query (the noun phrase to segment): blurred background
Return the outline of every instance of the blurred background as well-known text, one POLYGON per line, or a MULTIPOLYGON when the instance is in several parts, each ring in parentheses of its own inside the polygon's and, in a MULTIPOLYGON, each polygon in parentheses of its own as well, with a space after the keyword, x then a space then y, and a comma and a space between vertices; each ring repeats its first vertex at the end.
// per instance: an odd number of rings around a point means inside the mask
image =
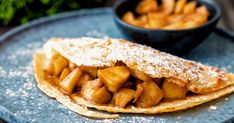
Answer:
MULTIPOLYGON (((57 13, 69 11, 83 9, 101 7, 111 7, 115 0, 0 0, 0 35, 13 28, 19 25, 28 23, 30 21, 40 17, 56 14, 57 13)), ((215 0, 220 6, 222 9, 222 17, 220 21, 218 26, 226 29, 232 31, 234 31, 234 0, 215 0)), ((0 119, 0 123, 1 123, 5 122, 0 119)))
MULTIPOLYGON (((103 7, 107 7, 112 5, 116 0, 0 0, 0 34, 2 34, 18 25, 27 23, 32 20, 41 17, 55 14, 57 13, 69 11, 83 9, 88 8, 103 7)), ((215 0, 221 7, 223 11, 222 14, 222 18, 219 23, 219 27, 221 27, 234 31, 234 1, 232 0, 215 0)))

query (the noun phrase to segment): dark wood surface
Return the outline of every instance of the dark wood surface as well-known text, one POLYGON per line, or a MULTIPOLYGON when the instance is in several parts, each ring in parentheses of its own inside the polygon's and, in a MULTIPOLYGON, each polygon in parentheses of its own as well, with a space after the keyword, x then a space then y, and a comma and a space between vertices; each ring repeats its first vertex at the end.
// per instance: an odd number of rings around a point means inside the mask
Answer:
MULTIPOLYGON (((222 10, 222 17, 218 24, 218 27, 220 27, 230 30, 230 31, 234 31, 234 0, 216 0, 219 5, 221 6, 222 10)), ((13 28, 15 27, 0 27, 0 35, 13 28)), ((111 0, 106 4, 111 5, 114 0, 111 0)), ((4 123, 5 122, 0 119, 0 123, 4 123)))
POLYGON ((216 0, 217 2, 220 6, 222 10, 222 16, 220 21, 219 22, 219 27, 222 27, 232 31, 234 31, 234 0, 216 0))
POLYGON ((0 118, 0 123, 5 123, 1 120, 0 118))

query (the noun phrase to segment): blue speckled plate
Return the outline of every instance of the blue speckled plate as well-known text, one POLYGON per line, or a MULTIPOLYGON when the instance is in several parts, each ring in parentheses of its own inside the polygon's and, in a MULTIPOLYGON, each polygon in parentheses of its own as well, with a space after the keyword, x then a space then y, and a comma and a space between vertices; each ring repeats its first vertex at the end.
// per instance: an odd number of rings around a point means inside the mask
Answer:
MULTIPOLYGON (((123 38, 113 21, 111 10, 107 8, 104 9, 97 9, 76 11, 67 13, 64 13, 40 19, 14 29, 11 31, 0 37, 0 117, 9 122, 38 122, 42 123, 47 122, 53 123, 86 122, 146 122, 191 122, 208 122, 217 123, 225 121, 231 121, 234 116, 234 95, 229 95, 214 101, 183 111, 158 115, 136 115, 124 114, 118 119, 99 120, 83 117, 67 109, 55 100, 48 97, 39 90, 36 86, 36 82, 33 75, 32 64, 32 56, 35 50, 36 50, 42 46, 48 38, 57 36, 62 37, 78 37, 82 36, 101 37, 107 36, 115 38, 123 38)), ((227 32, 217 29, 206 41, 186 55, 185 58, 201 62, 205 64, 216 66, 231 72, 234 72, 234 41, 233 43, 234 36, 227 32)))

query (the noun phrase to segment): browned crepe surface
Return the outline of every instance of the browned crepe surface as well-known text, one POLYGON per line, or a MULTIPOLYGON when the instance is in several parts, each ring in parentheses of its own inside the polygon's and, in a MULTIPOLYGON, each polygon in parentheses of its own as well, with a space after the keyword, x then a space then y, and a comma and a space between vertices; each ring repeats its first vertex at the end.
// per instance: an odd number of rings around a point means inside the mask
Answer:
POLYGON ((101 118, 116 118, 119 116, 115 114, 112 115, 90 110, 86 107, 89 107, 110 112, 133 113, 158 114, 164 112, 171 112, 186 109, 218 98, 225 95, 232 93, 234 89, 233 81, 225 81, 228 79, 223 76, 227 73, 215 68, 206 66, 190 61, 179 58, 147 47, 120 40, 102 40, 86 38, 82 39, 67 39, 53 38, 44 46, 44 50, 36 52, 33 58, 35 75, 38 87, 49 96, 56 99, 71 110, 83 116, 101 118), (126 65, 144 72, 152 77, 168 77, 166 76, 174 77, 181 80, 194 80, 198 77, 200 81, 179 82, 175 84, 183 86, 187 86, 189 90, 193 89, 206 94, 200 94, 193 96, 189 96, 184 99, 166 102, 162 102, 157 105, 150 108, 142 108, 132 107, 122 108, 111 106, 93 104, 78 95, 73 95, 73 100, 68 96, 59 91, 58 87, 53 86, 46 81, 43 76, 44 70, 49 61, 50 55, 52 49, 58 51, 62 55, 77 65, 94 66, 98 67, 103 66, 113 66, 116 61, 123 61, 126 65), (184 78, 178 74, 188 75, 184 78), (148 58, 152 57, 151 61, 143 58, 148 58), (158 58, 163 61, 156 60, 156 62, 154 57, 158 58), (218 80, 214 82, 210 82, 209 80, 218 80), (172 69, 175 67, 181 67, 174 70, 172 69), (211 89, 208 91, 214 91, 209 93, 206 89, 211 89), (114 48, 114 46, 119 47, 119 49, 114 48), (130 49, 135 49, 134 51, 130 51, 130 49), (141 53, 137 51, 142 49, 141 53), (139 57, 143 57, 141 61, 139 57), (178 66, 183 64, 186 66, 178 66), (189 71, 193 71, 190 75, 189 71), (133 61, 133 59, 137 60, 139 61, 133 61), (113 55, 112 53, 118 53, 113 55), (161 73, 158 69, 161 69, 161 73), (182 72, 179 70, 185 70, 182 72))
POLYGON ((234 74, 231 80, 227 77, 225 72, 219 69, 213 67, 202 65, 202 64, 187 60, 153 49, 149 47, 133 43, 119 39, 104 39, 82 38, 65 39, 59 38, 51 38, 44 47, 46 51, 47 56, 49 57, 52 49, 58 51, 62 55, 71 61, 79 66, 83 65, 88 66, 98 67, 103 66, 113 66, 117 61, 121 61, 131 68, 136 69, 145 73, 149 75, 154 78, 171 77, 181 81, 174 81, 176 85, 183 86, 187 86, 187 89, 195 93, 206 93, 218 90, 234 84, 234 74))

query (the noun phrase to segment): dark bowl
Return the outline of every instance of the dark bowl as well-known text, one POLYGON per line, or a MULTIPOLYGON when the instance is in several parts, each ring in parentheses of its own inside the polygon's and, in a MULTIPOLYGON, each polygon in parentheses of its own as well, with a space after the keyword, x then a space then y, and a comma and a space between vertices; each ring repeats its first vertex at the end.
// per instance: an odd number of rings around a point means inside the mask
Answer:
POLYGON ((203 25, 196 28, 179 30, 173 30, 151 29, 147 29, 131 25, 121 20, 121 18, 125 12, 134 10, 140 0, 119 0, 114 4, 113 8, 114 18, 117 25, 121 31, 125 36, 128 40, 131 40, 138 43, 147 45, 160 50, 174 54, 181 54, 185 53, 194 48, 208 37, 210 33, 214 30, 221 15, 221 11, 219 6, 217 4, 210 0, 197 0, 199 6, 200 5, 205 5, 208 9, 210 13, 209 19, 208 22, 203 25))

